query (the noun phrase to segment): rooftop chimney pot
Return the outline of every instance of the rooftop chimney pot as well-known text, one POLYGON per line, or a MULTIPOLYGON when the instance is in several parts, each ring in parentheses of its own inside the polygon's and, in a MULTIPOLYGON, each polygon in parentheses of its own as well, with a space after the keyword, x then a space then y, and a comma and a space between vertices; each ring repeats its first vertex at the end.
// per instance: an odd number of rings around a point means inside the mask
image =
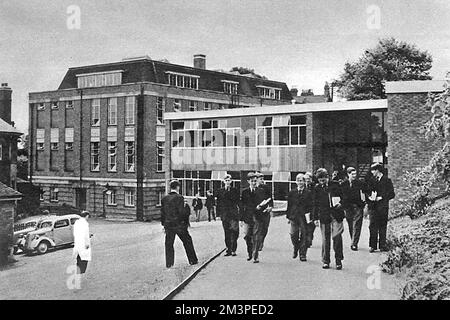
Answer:
POLYGON ((194 68, 205 69, 206 69, 206 55, 202 54, 195 54, 194 57, 194 68))

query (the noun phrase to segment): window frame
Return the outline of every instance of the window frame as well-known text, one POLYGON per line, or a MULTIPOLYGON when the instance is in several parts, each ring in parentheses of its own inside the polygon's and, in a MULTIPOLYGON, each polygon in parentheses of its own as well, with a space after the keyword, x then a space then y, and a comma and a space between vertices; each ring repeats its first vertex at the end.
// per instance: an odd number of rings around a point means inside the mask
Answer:
POLYGON ((100 170, 100 142, 91 142, 90 145, 90 166, 91 172, 99 172, 100 170), (99 147, 95 148, 93 147, 97 145, 99 147), (93 161, 97 158, 97 162, 93 161))
POLYGON ((125 125, 128 126, 135 125, 136 100, 136 97, 134 96, 127 96, 125 99, 125 125), (129 108, 132 108, 132 112, 131 113, 129 108))
POLYGON ((117 142, 115 141, 109 141, 108 144, 108 172, 117 172, 117 142), (113 162, 114 162, 114 166, 112 167, 113 162), (114 144, 114 146, 111 145, 114 144), (114 161, 111 160, 114 159, 114 161), (113 153, 112 151, 113 149, 113 153))
POLYGON ((125 188, 124 191, 124 206, 127 207, 135 207, 136 205, 136 192, 135 188, 125 188), (130 201, 131 199, 131 203, 130 201))
POLYGON ((163 125, 164 123, 164 111, 165 101, 163 97, 157 97, 156 106, 157 120, 157 124, 159 124, 163 125))
POLYGON ((116 126, 117 124, 117 103, 118 105, 117 97, 110 97, 112 98, 108 98, 107 105, 108 105, 107 109, 108 113, 108 126, 116 126))
POLYGON ((128 173, 132 173, 135 172, 136 161, 135 148, 135 141, 125 141, 125 166, 124 171, 128 173), (132 159, 132 162, 129 162, 129 159, 132 159), (132 151, 130 154, 127 152, 132 151), (132 146, 132 148, 129 147, 132 146))
POLYGON ((91 100, 91 126, 94 127, 99 127, 100 125, 101 118, 100 111, 100 106, 101 102, 99 98, 95 98, 91 100))
POLYGON ((165 148, 165 142, 163 141, 157 141, 157 161, 156 172, 164 172, 163 168, 164 166, 165 148))

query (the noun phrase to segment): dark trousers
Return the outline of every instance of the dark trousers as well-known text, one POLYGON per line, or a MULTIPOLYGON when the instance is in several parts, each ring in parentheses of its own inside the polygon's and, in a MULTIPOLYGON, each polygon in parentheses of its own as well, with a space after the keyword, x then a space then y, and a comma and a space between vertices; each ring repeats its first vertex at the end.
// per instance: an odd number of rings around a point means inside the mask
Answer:
POLYGON ((266 234, 267 235, 269 223, 270 223, 270 214, 262 214, 257 218, 259 219, 254 218, 253 239, 253 255, 254 259, 258 259, 259 251, 261 251, 266 234))
POLYGON ((369 211, 369 222, 370 220, 369 227, 370 234, 369 241, 369 247, 370 247, 376 250, 377 248, 384 249, 386 248, 386 237, 387 231, 388 213, 388 209, 389 208, 385 207, 376 206, 369 211))
POLYGON ((227 219, 222 221, 222 225, 224 230, 225 242, 228 254, 229 253, 236 252, 237 248, 237 241, 239 234, 239 224, 238 220, 229 220, 227 219))
POLYGON ((315 222, 310 222, 310 223, 306 225, 307 235, 307 246, 308 248, 312 246, 312 244, 314 233, 316 227, 314 223, 315 222))
POLYGON ((360 238, 363 220, 363 208, 360 207, 354 204, 351 204, 349 208, 345 210, 346 218, 348 225, 350 235, 351 239, 351 245, 354 246, 358 246, 358 243, 360 238))
POLYGON ((208 216, 208 221, 211 221, 211 215, 214 221, 215 219, 216 221, 216 217, 214 207, 209 207, 207 208, 208 216))
POLYGON ((200 220, 200 214, 201 210, 197 209, 193 210, 195 211, 196 219, 197 222, 201 221, 200 220))
POLYGON ((80 274, 84 274, 86 271, 88 263, 89 262, 85 260, 81 260, 80 256, 78 254, 77 257, 77 273, 80 274))
POLYGON ((245 223, 244 226, 244 235, 245 233, 244 239, 246 242, 247 248, 247 252, 249 257, 252 257, 253 253, 253 238, 254 228, 254 224, 253 222, 251 223, 245 223))
POLYGON ((333 240, 333 249, 335 253, 335 259, 337 263, 344 259, 343 254, 343 249, 342 234, 344 230, 343 222, 339 222, 334 219, 333 218, 331 223, 320 223, 320 225, 322 236, 322 262, 328 264, 330 263, 330 258, 331 240, 333 240))
POLYGON ((198 262, 198 261, 193 244, 192 238, 191 237, 186 226, 182 226, 178 227, 165 227, 165 245, 166 263, 166 267, 171 267, 174 263, 174 255, 175 255, 173 246, 176 234, 182 242, 184 246, 189 263, 194 263, 198 262))
POLYGON ((307 250, 308 246, 307 237, 308 234, 306 220, 305 222, 303 218, 299 220, 290 220, 290 234, 292 245, 293 243, 294 252, 299 252, 299 256, 302 257, 306 257, 307 250))

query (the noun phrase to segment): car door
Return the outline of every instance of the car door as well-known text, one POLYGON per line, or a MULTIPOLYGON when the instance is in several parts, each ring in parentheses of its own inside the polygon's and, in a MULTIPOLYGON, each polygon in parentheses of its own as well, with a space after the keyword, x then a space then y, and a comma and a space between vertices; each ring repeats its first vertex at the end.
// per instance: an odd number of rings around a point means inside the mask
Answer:
POLYGON ((71 225, 70 224, 69 219, 60 219, 56 221, 55 220, 53 232, 54 238, 54 239, 56 246, 66 244, 71 242, 73 238, 71 225))

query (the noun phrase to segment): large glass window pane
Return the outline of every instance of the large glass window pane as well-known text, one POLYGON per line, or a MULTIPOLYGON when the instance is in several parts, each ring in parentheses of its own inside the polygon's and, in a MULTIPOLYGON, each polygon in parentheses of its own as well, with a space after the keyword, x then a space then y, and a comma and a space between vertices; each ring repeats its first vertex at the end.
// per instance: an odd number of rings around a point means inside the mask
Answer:
POLYGON ((300 126, 299 129, 300 134, 299 135, 299 141, 300 145, 306 145, 306 126, 300 126))
POLYGON ((193 189, 192 180, 188 179, 187 179, 186 182, 186 196, 193 196, 192 187, 193 189))
POLYGON ((289 191, 289 187, 290 183, 288 182, 274 182, 274 200, 287 200, 287 196, 289 191))
POLYGON ((382 112, 372 112, 371 115, 371 125, 372 141, 375 142, 382 142, 383 136, 383 129, 382 125, 383 117, 382 112))
POLYGON ((239 128, 240 126, 240 118, 232 118, 227 120, 227 128, 239 128))
POLYGON ((297 125, 306 124, 306 116, 302 115, 303 116, 291 116, 290 124, 293 125, 297 125))
POLYGON ((226 145, 226 139, 225 130, 220 129, 218 130, 213 130, 213 146, 216 147, 225 147, 226 145))
POLYGON ((279 130, 279 145, 289 145, 289 127, 280 127, 279 130))
POLYGON ((265 145, 264 137, 265 135, 265 128, 259 128, 258 131, 258 145, 262 146, 265 145))
POLYGON ((299 143, 299 128, 296 126, 290 128, 291 132, 291 140, 290 144, 293 145, 298 145, 299 143))

